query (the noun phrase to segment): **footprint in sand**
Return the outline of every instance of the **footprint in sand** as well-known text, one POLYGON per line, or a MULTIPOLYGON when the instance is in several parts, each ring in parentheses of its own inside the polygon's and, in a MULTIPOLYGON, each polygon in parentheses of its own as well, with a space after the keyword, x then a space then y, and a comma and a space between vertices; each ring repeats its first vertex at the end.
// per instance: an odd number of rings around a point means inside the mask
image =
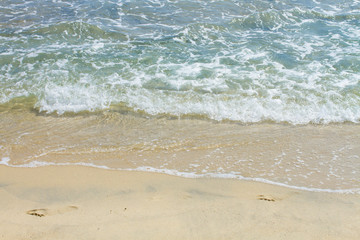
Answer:
POLYGON ((68 206, 66 207, 54 209, 45 209, 47 208, 39 209, 33 209, 26 212, 26 214, 39 217, 51 216, 52 215, 62 214, 68 212, 73 211, 78 209, 78 207, 74 206, 68 206))
POLYGON ((257 198, 259 200, 267 201, 271 202, 275 202, 275 199, 273 197, 269 196, 262 195, 258 195, 257 198))
POLYGON ((43 217, 47 215, 48 215, 48 209, 32 209, 34 210, 30 210, 26 212, 29 215, 31 215, 39 217, 43 217))

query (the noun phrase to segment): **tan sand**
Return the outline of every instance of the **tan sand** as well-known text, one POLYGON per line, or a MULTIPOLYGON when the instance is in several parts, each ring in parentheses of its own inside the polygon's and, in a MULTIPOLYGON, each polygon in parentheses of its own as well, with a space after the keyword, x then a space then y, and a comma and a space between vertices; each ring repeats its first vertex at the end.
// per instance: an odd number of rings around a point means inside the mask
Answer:
POLYGON ((11 168, 0 165, 0 239, 67 239, 208 239, 317 239, 342 239, 360 239, 360 196, 355 194, 322 193, 302 191, 260 183, 225 179, 188 179, 152 173, 114 171, 76 166, 59 166, 32 168, 11 168))

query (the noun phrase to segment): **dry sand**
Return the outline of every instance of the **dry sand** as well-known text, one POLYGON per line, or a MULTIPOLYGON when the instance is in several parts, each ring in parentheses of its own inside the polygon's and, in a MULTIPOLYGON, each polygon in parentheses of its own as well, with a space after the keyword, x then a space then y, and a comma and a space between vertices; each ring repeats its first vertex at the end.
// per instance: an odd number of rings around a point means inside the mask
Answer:
POLYGON ((360 239, 360 196, 356 194, 321 193, 295 190, 261 183, 224 179, 189 179, 152 173, 115 171, 76 166, 57 166, 33 168, 15 168, 0 166, 0 239, 88 239, 251 239, 327 239, 351 239, 356 240, 360 239))

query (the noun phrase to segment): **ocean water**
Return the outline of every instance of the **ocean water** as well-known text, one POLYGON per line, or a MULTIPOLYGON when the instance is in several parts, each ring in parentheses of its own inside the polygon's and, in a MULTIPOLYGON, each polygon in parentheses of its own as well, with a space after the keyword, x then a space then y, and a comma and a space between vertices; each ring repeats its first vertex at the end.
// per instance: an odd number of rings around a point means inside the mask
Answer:
POLYGON ((46 164, 85 164, 120 169, 161 171, 181 175, 201 176, 205 175, 257 179, 299 187, 340 190, 360 188, 360 136, 360 0, 323 1, 309 0, 188 0, 156 0, 150 1, 122 0, 1 0, 0 5, 0 148, 1 163, 14 166, 28 166, 46 164))

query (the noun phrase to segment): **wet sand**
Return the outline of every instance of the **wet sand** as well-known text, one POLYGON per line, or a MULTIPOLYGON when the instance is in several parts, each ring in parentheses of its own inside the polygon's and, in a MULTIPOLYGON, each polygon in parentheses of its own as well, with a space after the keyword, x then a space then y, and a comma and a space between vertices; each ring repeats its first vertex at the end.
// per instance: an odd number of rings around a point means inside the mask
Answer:
POLYGON ((33 168, 17 168, 0 166, 0 239, 8 240, 27 239, 278 239, 343 239, 360 239, 360 196, 356 194, 345 194, 302 191, 260 183, 226 179, 202 178, 190 179, 153 173, 117 171, 78 166, 53 166, 33 168))
POLYGON ((274 182, 294 186, 312 188, 339 190, 360 189, 360 124, 339 124, 298 126, 264 123, 247 125, 225 122, 214 122, 196 119, 149 118, 132 114, 110 111, 62 116, 41 114, 25 107, 15 105, 8 109, 4 109, 0 114, 0 162, 13 166, 36 166, 50 164, 83 164, 103 166, 113 169, 128 169, 164 171, 173 175, 201 175, 245 178, 250 179, 260 178, 274 182))

